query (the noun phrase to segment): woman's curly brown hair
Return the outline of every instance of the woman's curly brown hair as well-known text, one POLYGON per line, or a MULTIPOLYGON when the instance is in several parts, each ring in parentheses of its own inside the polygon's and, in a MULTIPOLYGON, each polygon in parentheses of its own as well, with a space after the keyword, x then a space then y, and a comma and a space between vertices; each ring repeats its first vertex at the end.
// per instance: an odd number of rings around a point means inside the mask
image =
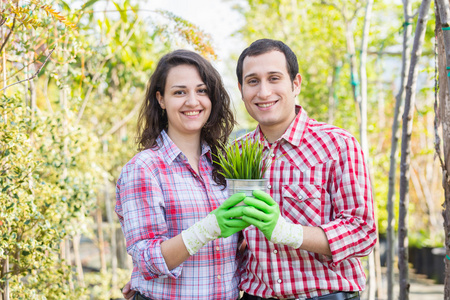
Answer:
MULTIPOLYGON (((207 92, 212 105, 211 113, 201 132, 201 139, 210 146, 213 158, 219 151, 223 151, 226 144, 236 122, 230 107, 231 101, 229 96, 223 84, 222 78, 215 68, 204 58, 197 53, 187 50, 176 50, 163 56, 160 60, 154 72, 151 76, 148 84, 144 101, 140 110, 137 127, 138 134, 137 139, 138 147, 139 151, 146 149, 158 147, 156 141, 161 132, 168 129, 168 123, 167 114, 163 113, 156 96, 157 91, 164 97, 164 89, 166 84, 167 76, 171 68, 181 65, 190 65, 196 67, 199 73, 201 78, 207 87, 207 92)), ((212 177, 217 184, 226 186, 225 178, 219 172, 220 166, 213 162, 213 170, 212 177)))

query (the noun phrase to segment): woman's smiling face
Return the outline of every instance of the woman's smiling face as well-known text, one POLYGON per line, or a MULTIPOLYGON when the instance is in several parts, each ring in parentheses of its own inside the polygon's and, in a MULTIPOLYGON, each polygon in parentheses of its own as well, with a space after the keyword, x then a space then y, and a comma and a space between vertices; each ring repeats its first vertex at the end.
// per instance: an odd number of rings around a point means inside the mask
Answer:
POLYGON ((200 136, 201 130, 209 118, 211 111, 211 101, 208 95, 207 87, 201 78, 199 73, 196 67, 191 65, 179 65, 170 69, 167 76, 163 97, 158 91, 156 96, 162 108, 166 110, 168 121, 168 134, 172 139, 177 136, 186 135, 196 135, 200 136))

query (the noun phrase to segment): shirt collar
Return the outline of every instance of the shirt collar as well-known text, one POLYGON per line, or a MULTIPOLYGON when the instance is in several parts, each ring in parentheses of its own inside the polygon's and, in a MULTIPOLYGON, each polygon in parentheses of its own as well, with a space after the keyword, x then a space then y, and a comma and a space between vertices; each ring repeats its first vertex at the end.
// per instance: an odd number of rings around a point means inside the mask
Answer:
MULTIPOLYGON (((163 130, 157 139, 157 144, 159 148, 159 152, 161 152, 163 158, 170 164, 177 158, 180 154, 184 156, 184 155, 181 151, 171 139, 165 130, 163 130)), ((206 142, 202 142, 201 146, 202 148, 201 152, 201 156, 206 155, 210 160, 211 158, 210 150, 211 151, 210 147, 206 142)))
MULTIPOLYGON (((296 112, 296 116, 289 126, 280 138, 279 140, 283 139, 285 140, 294 146, 299 146, 304 135, 309 118, 306 112, 300 105, 296 105, 295 108, 296 112)), ((254 138, 267 143, 261 130, 259 124, 255 131, 254 138)))

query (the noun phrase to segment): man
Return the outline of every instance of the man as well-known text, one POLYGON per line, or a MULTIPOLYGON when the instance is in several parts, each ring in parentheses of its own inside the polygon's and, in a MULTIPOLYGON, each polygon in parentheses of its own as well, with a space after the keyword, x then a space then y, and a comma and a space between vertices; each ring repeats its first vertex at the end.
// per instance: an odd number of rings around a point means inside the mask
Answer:
POLYGON ((254 42, 240 54, 237 66, 238 85, 247 111, 260 124, 249 136, 265 144, 265 151, 272 160, 270 168, 265 175, 269 180, 267 192, 255 191, 253 197, 247 197, 244 201, 248 206, 244 211, 242 219, 253 225, 243 230, 247 245, 240 287, 244 292, 243 299, 255 300, 272 299, 299 299, 330 300, 359 299, 359 292, 365 288, 365 275, 359 257, 366 256, 372 251, 376 241, 372 194, 369 177, 363 154, 356 139, 344 130, 309 118, 303 108, 295 103, 301 88, 301 82, 296 55, 281 41, 262 39, 254 42))
POLYGON ((361 149, 355 138, 342 129, 310 119, 302 107, 295 104, 295 100, 300 92, 302 79, 298 71, 297 58, 290 48, 280 41, 263 39, 254 42, 240 54, 236 70, 241 94, 247 110, 259 125, 249 136, 264 143, 266 152, 273 161, 267 175, 269 179, 268 192, 256 191, 253 198, 246 198, 244 202, 248 205, 242 219, 253 225, 243 230, 247 245, 247 259, 240 286, 244 293, 244 299, 256 300, 265 299, 359 299, 359 292, 365 288, 365 273, 358 257, 369 255, 376 241, 376 229, 374 221, 373 202, 369 176, 361 149))

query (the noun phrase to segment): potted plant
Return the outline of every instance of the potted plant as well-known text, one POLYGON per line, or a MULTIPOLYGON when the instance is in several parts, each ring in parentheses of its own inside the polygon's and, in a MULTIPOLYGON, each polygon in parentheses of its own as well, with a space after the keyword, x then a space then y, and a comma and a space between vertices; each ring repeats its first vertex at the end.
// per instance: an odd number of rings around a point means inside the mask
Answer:
POLYGON ((252 191, 258 189, 265 190, 267 185, 267 179, 264 178, 264 174, 270 165, 270 163, 267 159, 266 155, 263 154, 263 144, 253 140, 247 137, 239 140, 226 147, 224 152, 220 151, 215 156, 215 162, 220 165, 222 170, 218 172, 226 178, 229 195, 239 192, 243 192, 248 196, 252 196, 252 191))

